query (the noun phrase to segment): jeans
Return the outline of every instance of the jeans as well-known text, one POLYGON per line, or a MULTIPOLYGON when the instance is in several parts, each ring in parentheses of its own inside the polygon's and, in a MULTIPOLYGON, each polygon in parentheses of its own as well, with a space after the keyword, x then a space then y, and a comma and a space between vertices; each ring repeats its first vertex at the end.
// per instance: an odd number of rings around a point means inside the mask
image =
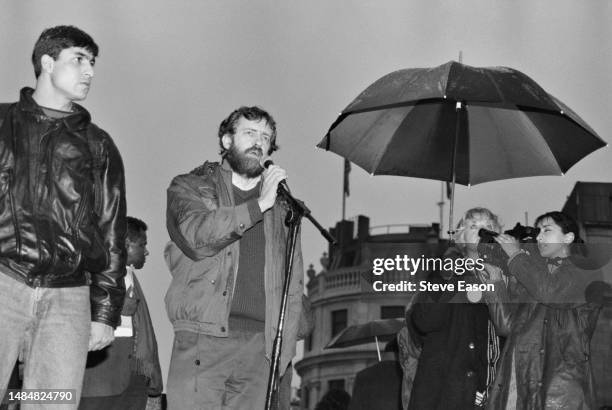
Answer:
POLYGON ((21 404, 21 410, 51 408, 55 410, 76 409, 80 397, 91 325, 89 293, 89 286, 62 288, 32 288, 0 272, 0 327, 2 334, 0 341, 0 397, 4 396, 6 388, 15 360, 20 356, 24 364, 23 389, 73 389, 74 404, 21 404))

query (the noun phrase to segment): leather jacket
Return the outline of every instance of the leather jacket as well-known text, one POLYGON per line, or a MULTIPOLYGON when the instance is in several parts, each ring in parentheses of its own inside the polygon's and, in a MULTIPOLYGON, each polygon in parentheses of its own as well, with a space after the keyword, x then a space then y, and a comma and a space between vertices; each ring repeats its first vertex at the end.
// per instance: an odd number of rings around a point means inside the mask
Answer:
POLYGON ((126 208, 123 164, 119 153, 110 136, 91 122, 90 114, 82 107, 75 104, 73 114, 60 118, 49 118, 33 99, 31 88, 23 88, 18 103, 0 106, 6 115, 0 115, 0 271, 32 287, 68 287, 90 285, 92 320, 115 326, 118 322, 125 290, 121 279, 125 274, 125 256, 126 208))
POLYGON ((491 316, 499 333, 508 336, 499 366, 496 380, 491 391, 487 409, 496 410, 506 409, 509 402, 516 402, 516 408, 528 410, 577 409, 594 409, 596 404, 593 377, 590 361, 590 343, 601 307, 599 303, 587 302, 585 295, 590 283, 601 281, 601 272, 597 270, 588 271, 579 268, 568 258, 550 272, 544 261, 524 253, 519 253, 508 261, 510 277, 507 289, 502 283, 497 283, 494 297, 489 299, 491 316), (517 383, 510 383, 513 378, 517 383))

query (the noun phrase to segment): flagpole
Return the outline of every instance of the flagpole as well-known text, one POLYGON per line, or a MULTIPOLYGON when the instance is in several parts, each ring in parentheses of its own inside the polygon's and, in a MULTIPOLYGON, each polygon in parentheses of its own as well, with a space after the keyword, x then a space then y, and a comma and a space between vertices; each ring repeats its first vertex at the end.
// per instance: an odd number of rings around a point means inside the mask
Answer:
POLYGON ((346 193, 344 189, 343 188, 342 197, 342 219, 340 220, 344 221, 345 220, 346 202, 346 193))
POLYGON ((348 159, 344 159, 343 164, 343 178, 342 201, 342 220, 344 221, 346 217, 346 197, 350 195, 349 184, 349 175, 351 168, 350 163, 348 159))

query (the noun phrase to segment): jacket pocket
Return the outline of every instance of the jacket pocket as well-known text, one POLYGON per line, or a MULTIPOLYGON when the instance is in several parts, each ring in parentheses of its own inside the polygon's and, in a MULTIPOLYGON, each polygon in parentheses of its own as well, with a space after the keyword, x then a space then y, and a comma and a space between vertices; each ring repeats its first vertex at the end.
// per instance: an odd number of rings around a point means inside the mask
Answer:
POLYGON ((214 298, 221 285, 221 267, 219 255, 194 261, 183 254, 174 242, 169 242, 165 250, 165 259, 173 277, 165 298, 167 311, 170 320, 184 320, 206 322, 205 313, 210 305, 215 303, 214 298))

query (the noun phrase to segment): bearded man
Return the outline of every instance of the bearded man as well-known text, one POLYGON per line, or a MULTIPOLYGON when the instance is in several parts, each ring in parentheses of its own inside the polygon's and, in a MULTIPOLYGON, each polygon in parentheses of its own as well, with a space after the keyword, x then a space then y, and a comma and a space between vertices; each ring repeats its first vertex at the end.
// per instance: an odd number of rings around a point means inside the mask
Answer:
MULTIPOLYGON (((259 409, 264 408, 272 345, 276 331, 284 277, 285 247, 288 228, 283 224, 287 210, 282 202, 276 200, 278 183, 287 178, 286 171, 275 165, 263 169, 262 160, 277 150, 275 121, 269 113, 257 107, 241 107, 230 114, 220 125, 218 134, 222 163, 207 162, 189 173, 175 177, 168 188, 167 227, 171 240, 165 249, 165 258, 173 278, 165 299, 167 311, 174 328, 175 336, 167 387, 169 409, 259 409)), ((303 294, 303 266, 300 245, 297 241, 279 369, 287 369, 294 355, 303 294)))

